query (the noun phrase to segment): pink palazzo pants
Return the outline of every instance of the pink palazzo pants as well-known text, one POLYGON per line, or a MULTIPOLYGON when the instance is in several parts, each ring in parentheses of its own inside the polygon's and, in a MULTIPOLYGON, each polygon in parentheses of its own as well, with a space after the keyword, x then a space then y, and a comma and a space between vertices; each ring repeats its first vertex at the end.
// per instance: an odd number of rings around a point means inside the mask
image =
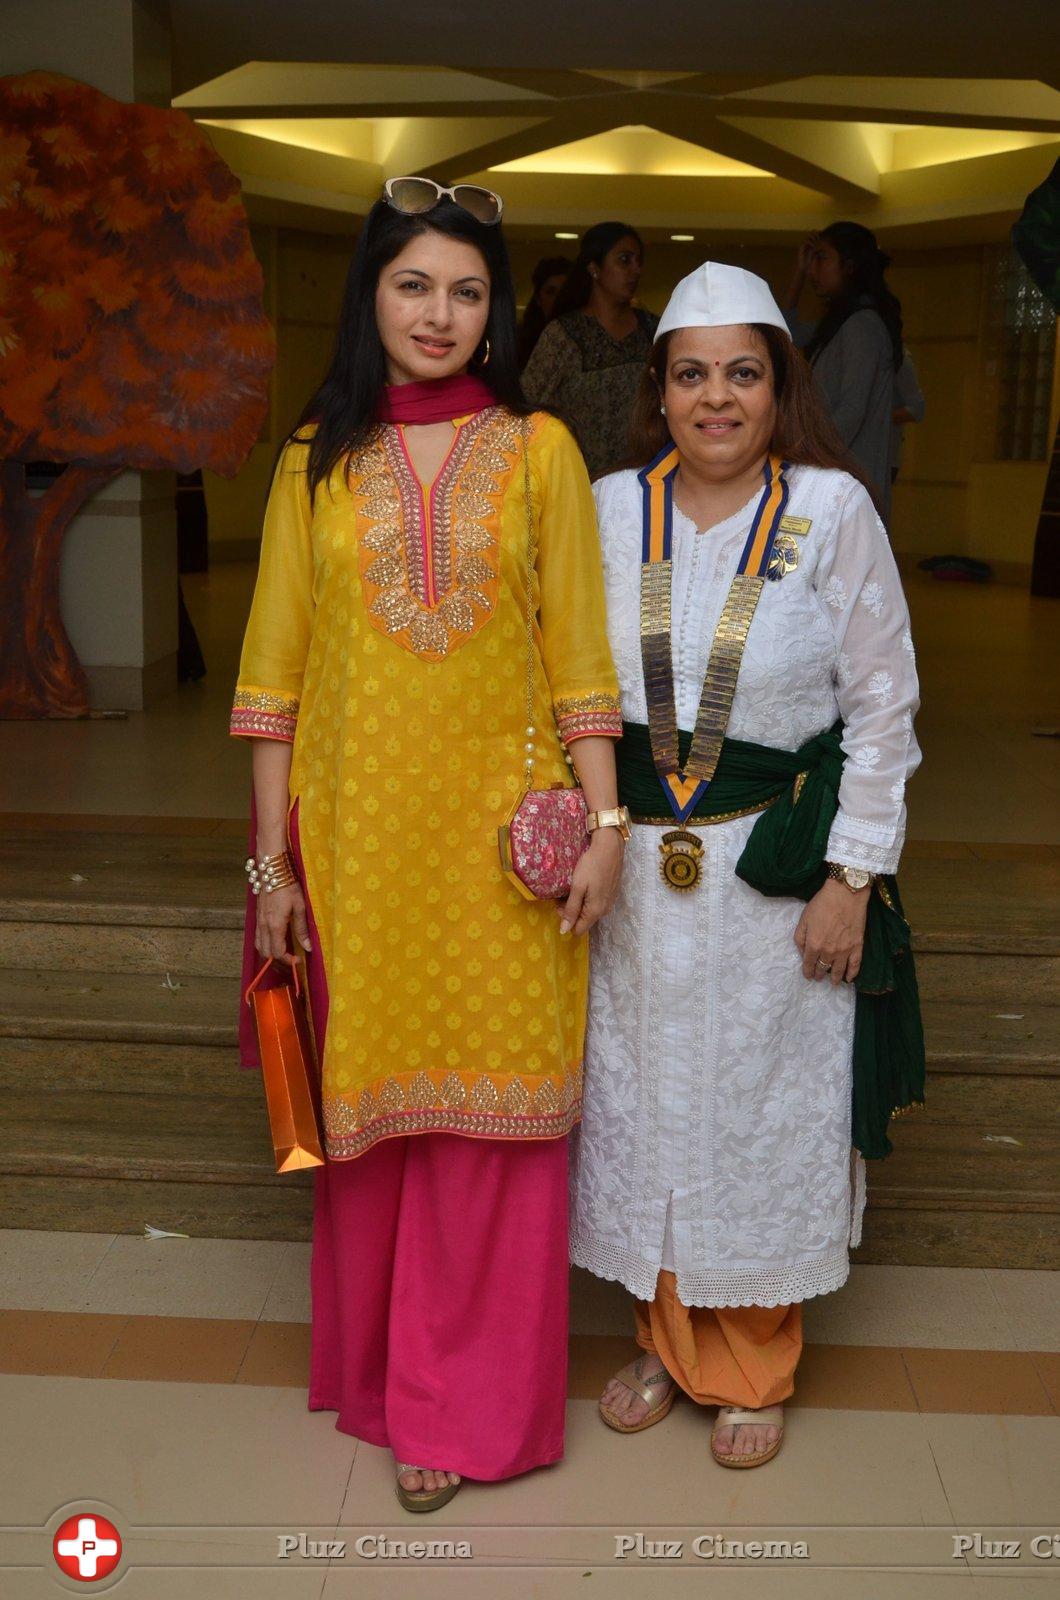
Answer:
POLYGON ((317 1168, 311 1269, 312 1321, 309 1409, 337 1410, 336 1428, 379 1446, 389 1446, 398 1460, 485 1480, 506 1478, 562 1458, 567 1377, 567 1139, 507 1142, 437 1132, 386 1139, 357 1158, 317 1168))
MULTIPOLYGON (((395 1459, 483 1480, 499 1480, 563 1458, 568 1342, 568 1140, 487 1140, 446 1132, 383 1139, 360 1156, 316 1168, 311 1264, 311 1350, 308 1409, 337 1411, 336 1428, 394 1452, 395 1459)), ((323 1050, 329 1001, 317 929, 307 894, 307 920, 312 951, 306 961, 317 1050, 323 1050)), ((261 962, 254 952, 254 900, 248 892, 243 987, 261 962)), ((257 1065, 253 1028, 244 1014, 241 1025, 242 1065, 257 1065)), ((304 888, 296 802, 288 822, 292 850, 304 888)), ((250 849, 257 833, 252 807, 250 849)))

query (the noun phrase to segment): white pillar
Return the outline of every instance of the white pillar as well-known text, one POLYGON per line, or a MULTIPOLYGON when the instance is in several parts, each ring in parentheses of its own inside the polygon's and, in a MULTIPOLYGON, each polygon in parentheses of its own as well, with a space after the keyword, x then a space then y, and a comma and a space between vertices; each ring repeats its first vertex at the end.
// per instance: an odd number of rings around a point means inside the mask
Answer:
POLYGON ((177 599, 178 578, 174 504, 174 475, 170 472, 127 472, 113 479, 91 499, 70 524, 63 547, 60 571, 60 592, 63 621, 88 678, 90 706, 94 709, 141 709, 175 689, 178 632, 177 599))

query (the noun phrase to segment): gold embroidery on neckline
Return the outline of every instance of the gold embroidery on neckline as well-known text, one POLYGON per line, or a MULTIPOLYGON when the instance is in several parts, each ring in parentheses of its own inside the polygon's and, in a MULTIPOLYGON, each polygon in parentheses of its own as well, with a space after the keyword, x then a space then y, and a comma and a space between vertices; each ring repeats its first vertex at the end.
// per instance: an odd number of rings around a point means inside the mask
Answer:
POLYGON ((362 589, 372 625, 409 651, 428 660, 442 659, 480 630, 493 614, 499 590, 499 498, 518 452, 518 419, 500 406, 488 408, 463 425, 432 489, 425 491, 412 471, 394 429, 381 429, 351 463, 351 490, 359 497, 361 517, 369 524, 359 535, 359 553, 362 589), (431 553, 437 598, 433 607, 427 602, 423 508, 425 492, 433 504, 431 553))

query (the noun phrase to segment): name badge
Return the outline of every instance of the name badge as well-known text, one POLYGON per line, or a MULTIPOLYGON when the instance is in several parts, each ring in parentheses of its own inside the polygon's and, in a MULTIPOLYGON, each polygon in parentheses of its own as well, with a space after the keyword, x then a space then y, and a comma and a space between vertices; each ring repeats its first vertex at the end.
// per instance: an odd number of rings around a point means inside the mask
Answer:
POLYGON ((799 536, 805 536, 809 532, 812 525, 812 519, 785 514, 780 521, 778 531, 790 533, 799 536))

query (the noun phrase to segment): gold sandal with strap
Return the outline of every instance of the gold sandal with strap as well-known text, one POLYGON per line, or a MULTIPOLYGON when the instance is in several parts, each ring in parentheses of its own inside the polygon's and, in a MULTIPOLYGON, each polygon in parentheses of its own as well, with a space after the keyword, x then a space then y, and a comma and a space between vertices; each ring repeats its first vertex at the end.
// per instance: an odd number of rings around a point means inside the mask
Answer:
MULTIPOLYGON (((655 1404, 657 1390, 652 1388, 650 1383, 643 1380, 639 1371, 644 1357, 639 1357, 615 1374, 615 1379, 647 1402, 650 1408, 646 1415, 637 1423, 629 1423, 621 1419, 601 1400, 598 1408, 602 1418, 607 1425, 616 1431, 629 1434, 644 1430, 661 1420, 668 1414, 676 1398, 677 1384, 673 1377, 668 1378, 670 1388, 662 1400, 655 1404)), ((669 1375, 660 1372, 656 1377, 656 1382, 669 1375)))
POLYGON ((711 1452, 717 1463, 730 1468, 747 1468, 759 1466, 770 1460, 778 1453, 784 1438, 783 1406, 779 1404, 755 1410, 748 1410, 730 1406, 721 1406, 711 1435, 711 1452), (714 1442, 720 1428, 737 1427, 741 1425, 776 1426, 780 1429, 777 1440, 764 1450, 740 1455, 719 1453, 714 1442))
MULTIPOLYGON (((395 1485, 397 1496, 403 1507, 410 1512, 428 1512, 436 1510, 450 1501, 461 1487, 462 1479, 456 1483, 448 1483, 444 1487, 433 1490, 408 1490, 398 1480, 395 1485)), ((427 1470, 414 1464, 397 1462, 396 1466, 398 1479, 406 1472, 417 1471, 422 1473, 427 1470)))

